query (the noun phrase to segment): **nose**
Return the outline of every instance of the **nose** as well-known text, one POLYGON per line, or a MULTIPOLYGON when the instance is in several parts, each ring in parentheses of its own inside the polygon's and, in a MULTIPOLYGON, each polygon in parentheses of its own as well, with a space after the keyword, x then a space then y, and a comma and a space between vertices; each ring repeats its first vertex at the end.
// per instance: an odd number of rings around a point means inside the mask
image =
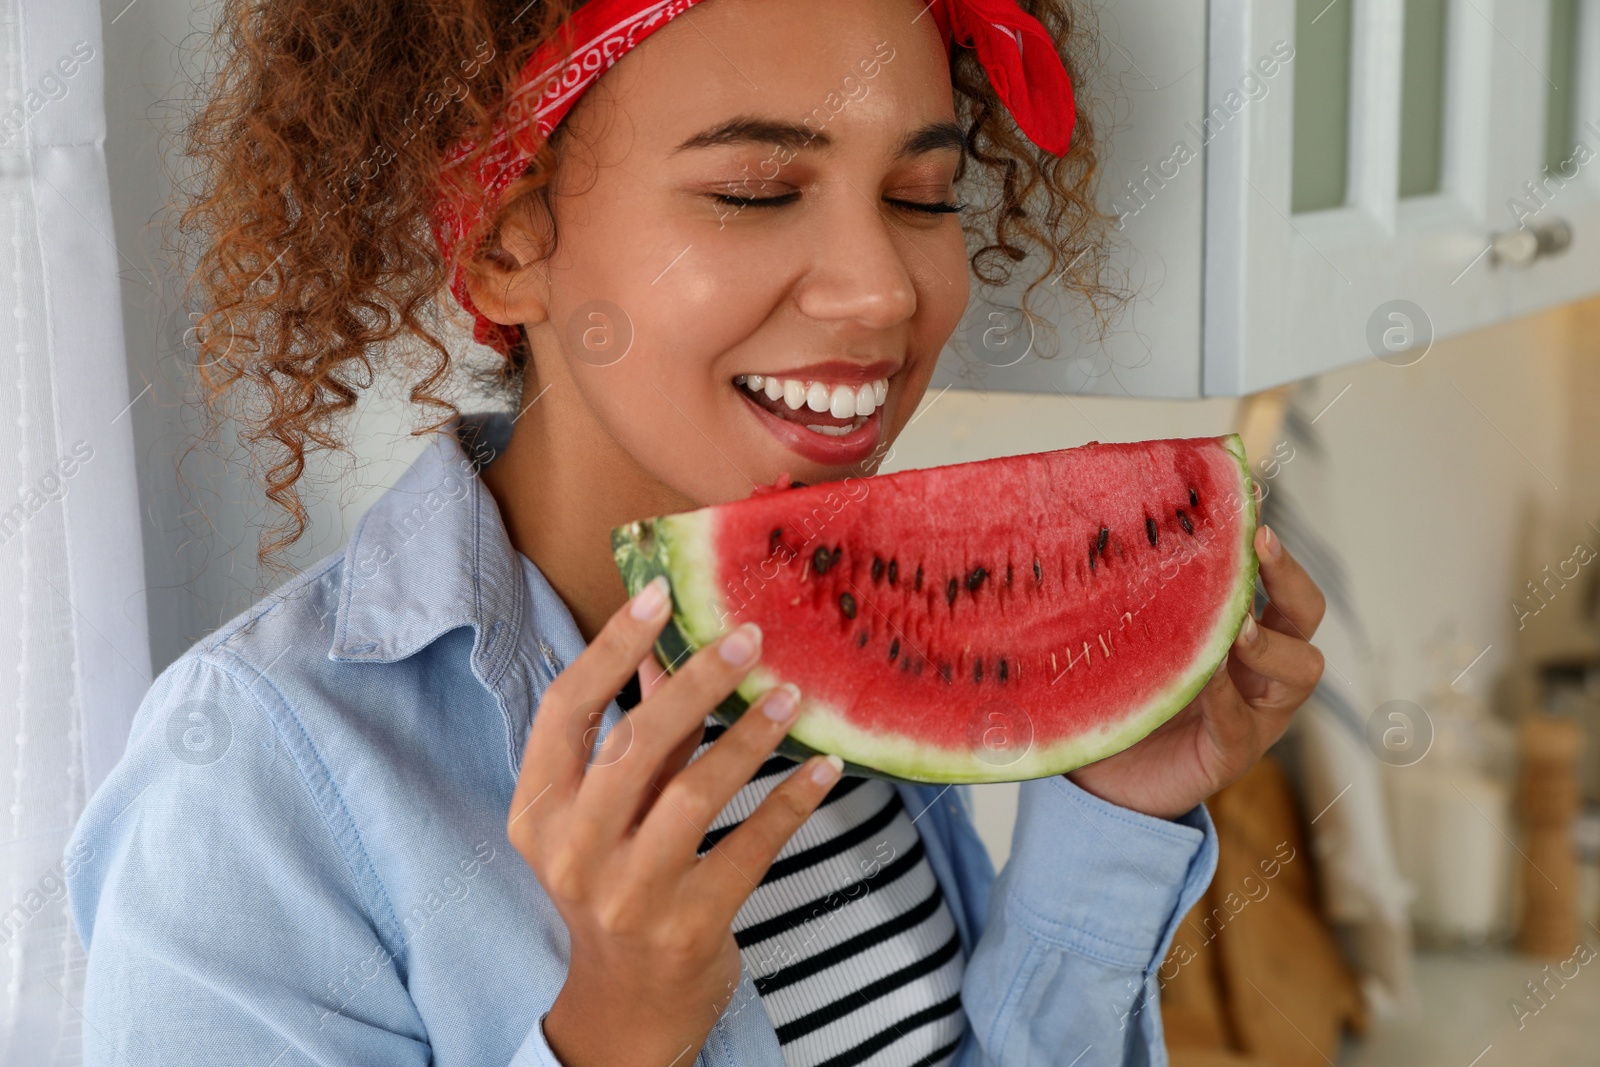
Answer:
POLYGON ((826 209, 814 212, 807 242, 814 265, 799 284, 796 297, 801 312, 818 321, 850 321, 870 329, 887 329, 907 321, 917 310, 917 292, 906 258, 919 256, 915 246, 922 234, 892 219, 884 208, 856 183, 841 180, 828 195, 826 209))

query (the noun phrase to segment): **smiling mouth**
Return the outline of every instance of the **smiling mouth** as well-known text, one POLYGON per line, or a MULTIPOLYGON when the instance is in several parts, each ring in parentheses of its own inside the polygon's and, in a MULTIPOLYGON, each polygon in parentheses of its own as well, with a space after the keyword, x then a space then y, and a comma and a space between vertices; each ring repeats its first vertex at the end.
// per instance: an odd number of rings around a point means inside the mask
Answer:
POLYGON ((883 406, 888 390, 888 379, 884 378, 857 385, 758 375, 738 375, 732 383, 746 392, 752 401, 775 417, 825 436, 843 437, 863 427, 877 410, 883 406))

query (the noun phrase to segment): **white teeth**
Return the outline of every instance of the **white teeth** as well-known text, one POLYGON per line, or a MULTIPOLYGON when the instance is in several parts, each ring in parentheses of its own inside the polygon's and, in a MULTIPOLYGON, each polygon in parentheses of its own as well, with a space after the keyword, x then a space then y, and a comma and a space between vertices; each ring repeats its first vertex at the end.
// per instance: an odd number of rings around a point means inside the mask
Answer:
POLYGON ((853 431, 857 427, 847 426, 807 425, 807 429, 828 436, 843 436, 853 431))
POLYGON ((735 376, 734 382, 755 394, 763 394, 771 401, 783 401, 791 411, 806 407, 818 413, 827 412, 836 418, 867 418, 884 405, 888 391, 888 379, 881 379, 855 386, 843 384, 832 385, 820 381, 784 378, 755 374, 735 376))

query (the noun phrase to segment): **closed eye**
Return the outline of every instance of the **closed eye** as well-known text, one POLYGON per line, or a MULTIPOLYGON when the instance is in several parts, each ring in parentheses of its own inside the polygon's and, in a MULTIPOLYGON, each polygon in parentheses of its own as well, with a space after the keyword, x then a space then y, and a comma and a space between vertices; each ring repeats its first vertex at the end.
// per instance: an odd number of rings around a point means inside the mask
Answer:
MULTIPOLYGON (((739 208, 749 207, 770 208, 785 206, 797 200, 800 195, 797 191, 770 198, 746 198, 723 194, 710 194, 720 203, 739 208)), ((968 206, 966 202, 950 203, 945 202, 927 203, 886 198, 887 202, 902 209, 925 215, 938 215, 960 212, 968 206)))

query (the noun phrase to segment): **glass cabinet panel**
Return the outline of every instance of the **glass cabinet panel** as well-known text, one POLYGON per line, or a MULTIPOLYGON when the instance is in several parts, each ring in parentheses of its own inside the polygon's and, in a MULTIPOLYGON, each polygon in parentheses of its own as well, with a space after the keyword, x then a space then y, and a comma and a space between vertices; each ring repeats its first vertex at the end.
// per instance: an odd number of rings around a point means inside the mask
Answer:
POLYGON ((1546 67, 1548 84, 1545 136, 1545 166, 1548 172, 1560 172, 1564 167, 1570 175, 1573 166, 1566 161, 1573 155, 1576 137, 1576 91, 1578 79, 1579 0, 1550 0, 1550 24, 1549 47, 1546 67))
POLYGON ((1405 0, 1402 63, 1398 195, 1405 198, 1440 192, 1443 146, 1448 0, 1405 0))
POLYGON ((1354 0, 1296 0, 1291 210, 1297 213, 1343 206, 1347 196, 1353 9, 1354 0))

